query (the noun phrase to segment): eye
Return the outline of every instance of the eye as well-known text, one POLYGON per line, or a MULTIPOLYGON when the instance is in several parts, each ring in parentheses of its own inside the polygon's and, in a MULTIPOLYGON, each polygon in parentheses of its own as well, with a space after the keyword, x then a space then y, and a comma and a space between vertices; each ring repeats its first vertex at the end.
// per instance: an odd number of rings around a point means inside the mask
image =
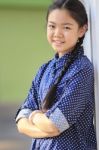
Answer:
POLYGON ((52 24, 48 25, 48 26, 50 29, 54 29, 55 27, 55 25, 50 25, 52 24))
POLYGON ((71 30, 71 28, 67 26, 65 26, 64 29, 67 30, 71 30))

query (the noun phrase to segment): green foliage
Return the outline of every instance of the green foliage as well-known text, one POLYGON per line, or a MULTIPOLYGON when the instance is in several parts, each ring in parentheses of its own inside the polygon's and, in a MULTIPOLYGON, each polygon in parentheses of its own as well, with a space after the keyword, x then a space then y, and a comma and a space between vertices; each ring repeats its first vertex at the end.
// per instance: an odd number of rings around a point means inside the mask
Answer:
POLYGON ((46 38, 46 20, 45 22, 46 11, 44 10, 13 10, 7 9, 9 10, 2 10, 4 9, 0 10, 0 101, 20 101, 26 98, 29 89, 31 85, 31 82, 35 75, 38 69, 41 65, 42 64, 53 57, 53 51, 49 45, 46 38))
POLYGON ((31 7, 38 6, 42 7, 43 6, 48 6, 48 4, 52 1, 48 0, 0 0, 0 6, 19 6, 23 7, 26 6, 26 7, 30 6, 31 7))

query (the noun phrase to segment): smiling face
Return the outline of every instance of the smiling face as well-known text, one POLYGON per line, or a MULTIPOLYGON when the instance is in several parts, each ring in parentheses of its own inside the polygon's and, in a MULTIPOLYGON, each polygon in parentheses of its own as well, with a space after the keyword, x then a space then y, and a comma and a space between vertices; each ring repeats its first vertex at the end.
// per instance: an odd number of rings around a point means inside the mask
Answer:
POLYGON ((60 9, 56 9, 52 11, 51 11, 48 17, 47 28, 47 37, 48 41, 52 47, 59 55, 59 57, 63 56, 66 53, 72 50, 76 44, 79 38, 83 36, 85 33, 86 32, 85 27, 79 27, 78 23, 71 17, 68 11, 69 10, 60 9))

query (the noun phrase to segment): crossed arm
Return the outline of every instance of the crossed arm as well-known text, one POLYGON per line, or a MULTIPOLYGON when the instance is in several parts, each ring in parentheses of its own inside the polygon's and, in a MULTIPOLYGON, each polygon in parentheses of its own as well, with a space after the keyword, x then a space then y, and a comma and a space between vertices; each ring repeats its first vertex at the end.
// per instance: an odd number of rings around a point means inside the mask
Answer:
POLYGON ((51 137, 58 136, 60 133, 56 126, 53 124, 51 120, 47 118, 43 112, 39 111, 34 111, 30 114, 29 118, 22 118, 18 121, 17 125, 18 129, 19 132, 29 136, 33 138, 38 138, 51 137))

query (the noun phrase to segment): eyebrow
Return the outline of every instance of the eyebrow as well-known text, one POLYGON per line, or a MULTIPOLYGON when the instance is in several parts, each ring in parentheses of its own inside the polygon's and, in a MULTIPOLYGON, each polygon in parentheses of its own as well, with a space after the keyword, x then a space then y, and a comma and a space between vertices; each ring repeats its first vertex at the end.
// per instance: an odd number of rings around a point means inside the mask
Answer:
MULTIPOLYGON (((69 25, 74 26, 72 25, 74 24, 70 23, 66 22, 68 23, 62 23, 62 25, 69 25)), ((56 24, 56 23, 52 21, 48 21, 48 23, 56 24)))

